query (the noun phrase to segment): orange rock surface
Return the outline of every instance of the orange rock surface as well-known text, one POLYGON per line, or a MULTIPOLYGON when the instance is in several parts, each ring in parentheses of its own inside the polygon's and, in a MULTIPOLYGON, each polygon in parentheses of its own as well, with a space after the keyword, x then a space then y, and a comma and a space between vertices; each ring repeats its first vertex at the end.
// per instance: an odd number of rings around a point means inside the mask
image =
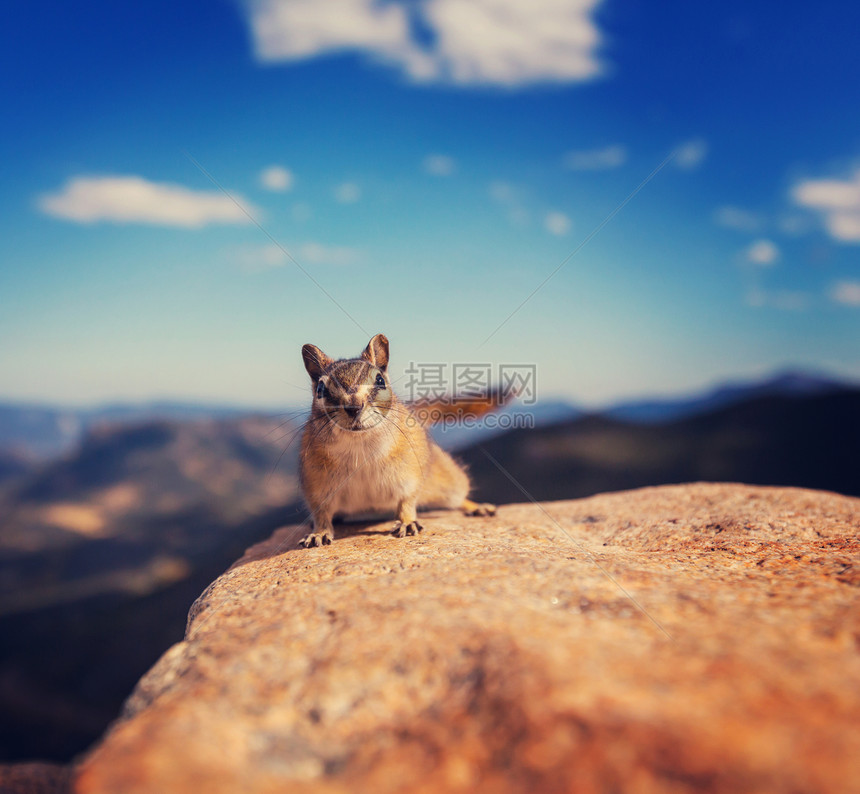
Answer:
POLYGON ((822 492, 694 483, 561 502, 504 506, 489 520, 442 513, 428 515, 422 536, 397 540, 388 534, 390 523, 349 527, 331 546, 307 550, 293 548, 303 528, 289 526, 254 548, 206 590, 192 609, 185 641, 171 648, 139 684, 123 716, 78 767, 74 789, 81 794, 289 792, 761 792, 860 792, 860 500, 822 492))

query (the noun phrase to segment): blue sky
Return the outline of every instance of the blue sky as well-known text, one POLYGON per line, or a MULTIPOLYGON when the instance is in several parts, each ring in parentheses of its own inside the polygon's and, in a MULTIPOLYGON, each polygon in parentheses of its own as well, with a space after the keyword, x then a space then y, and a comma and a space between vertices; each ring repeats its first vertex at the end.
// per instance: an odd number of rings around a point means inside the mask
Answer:
POLYGON ((165 397, 270 406, 302 402, 308 389, 298 350, 309 340, 333 355, 355 355, 378 330, 390 336, 395 373, 413 362, 536 363, 539 393, 594 405, 638 394, 670 394, 789 367, 813 368, 860 379, 860 60, 855 56, 860 7, 848 2, 795 3, 727 2, 717 4, 566 0, 390 0, 157 0, 135 3, 34 1, 2 8, 3 177, 0 186, 0 397, 80 404, 165 397))

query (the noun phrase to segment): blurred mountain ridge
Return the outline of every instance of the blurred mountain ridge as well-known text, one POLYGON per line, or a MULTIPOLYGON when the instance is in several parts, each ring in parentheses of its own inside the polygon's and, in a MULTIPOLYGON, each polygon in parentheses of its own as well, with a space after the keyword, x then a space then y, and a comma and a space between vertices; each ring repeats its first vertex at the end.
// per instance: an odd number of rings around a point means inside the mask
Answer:
MULTIPOLYGON (((279 413, 253 407, 178 400, 159 400, 127 403, 117 402, 81 408, 0 399, 0 483, 31 465, 71 452, 92 429, 156 421, 179 422, 240 418, 248 416, 277 417, 279 413)), ((534 404, 514 403, 501 411, 491 424, 481 424, 473 428, 433 428, 436 441, 449 449, 455 449, 499 434, 518 425, 514 417, 528 415, 536 427, 577 418, 587 414, 598 414, 633 422, 660 422, 705 412, 757 396, 813 394, 860 387, 860 383, 821 372, 787 369, 759 379, 727 382, 711 387, 677 395, 620 400, 601 408, 587 409, 566 400, 551 398, 538 399, 534 404)), ((305 406, 285 406, 283 415, 300 415, 305 406)))
MULTIPOLYGON (((65 762, 100 735, 140 676, 183 633, 188 607, 204 588, 251 545, 304 515, 296 480, 302 411, 276 416, 239 413, 201 418, 190 410, 191 418, 96 422, 61 456, 38 463, 10 452, 12 474, 0 488, 0 761, 41 757, 65 762)), ((504 503, 569 498, 654 485, 702 480, 805 487, 859 495, 860 390, 838 382, 787 374, 770 381, 717 389, 704 403, 719 406, 689 413, 698 397, 631 411, 639 420, 582 412, 574 406, 548 401, 534 427, 475 435, 455 453, 469 466, 478 498, 504 503), (674 418, 642 420, 671 410, 674 418)), ((525 413, 526 405, 508 411, 525 413)))
POLYGON ((784 394, 763 393, 710 411, 661 422, 632 422, 595 414, 533 430, 516 430, 459 451, 477 485, 476 499, 502 502, 533 498, 539 500, 571 498, 648 486, 701 481, 804 487, 860 496, 860 467, 857 463, 857 451, 860 447, 860 389, 840 389, 784 394))
POLYGON ((32 757, 67 759, 96 739, 139 677, 171 643, 181 640, 189 603, 250 544, 300 516, 295 445, 288 446, 302 422, 244 415, 240 418, 102 425, 91 429, 75 450, 12 479, 0 493, 0 761, 32 757))
POLYGON ((860 383, 817 372, 787 369, 763 379, 729 381, 685 396, 662 398, 647 398, 620 402, 605 410, 596 412, 612 418, 634 422, 657 422, 683 418, 729 406, 752 398, 772 396, 801 396, 827 393, 860 387, 860 383))
POLYGON ((191 401, 158 400, 142 402, 114 402, 83 408, 22 401, 0 401, 0 449, 14 450, 34 461, 47 460, 70 451, 92 430, 101 426, 161 421, 197 421, 211 419, 234 418, 251 415, 270 415, 274 412, 252 408, 191 401))

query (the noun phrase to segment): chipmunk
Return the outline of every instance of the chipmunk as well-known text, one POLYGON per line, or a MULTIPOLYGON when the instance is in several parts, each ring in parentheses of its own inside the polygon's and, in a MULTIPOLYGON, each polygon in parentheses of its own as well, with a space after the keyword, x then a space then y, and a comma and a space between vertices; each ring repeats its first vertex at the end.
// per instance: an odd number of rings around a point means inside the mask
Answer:
MULTIPOLYGON (((331 543, 334 538, 333 520, 336 515, 394 511, 397 518, 392 534, 397 537, 416 534, 424 529, 417 518, 417 509, 458 508, 471 517, 495 515, 496 506, 467 499, 471 486, 466 470, 431 440, 414 411, 394 395, 388 375, 389 341, 382 333, 374 336, 357 359, 334 360, 313 344, 303 345, 302 358, 314 388, 312 410, 301 440, 300 477, 302 491, 313 518, 313 531, 298 543, 305 548, 331 543)), ((495 392, 479 403, 445 401, 437 403, 424 402, 422 409, 432 409, 437 416, 450 415, 454 405, 478 415, 505 403, 507 396, 495 392)))

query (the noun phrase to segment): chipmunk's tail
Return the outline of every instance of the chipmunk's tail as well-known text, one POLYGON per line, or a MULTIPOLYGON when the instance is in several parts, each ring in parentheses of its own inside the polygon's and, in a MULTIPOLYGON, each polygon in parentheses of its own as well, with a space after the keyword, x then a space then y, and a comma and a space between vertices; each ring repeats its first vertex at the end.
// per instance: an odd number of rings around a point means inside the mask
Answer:
POLYGON ((480 394, 463 397, 448 397, 416 400, 408 403, 413 412, 425 426, 441 423, 448 425, 469 419, 479 418, 506 405, 517 396, 516 389, 491 388, 480 394))

